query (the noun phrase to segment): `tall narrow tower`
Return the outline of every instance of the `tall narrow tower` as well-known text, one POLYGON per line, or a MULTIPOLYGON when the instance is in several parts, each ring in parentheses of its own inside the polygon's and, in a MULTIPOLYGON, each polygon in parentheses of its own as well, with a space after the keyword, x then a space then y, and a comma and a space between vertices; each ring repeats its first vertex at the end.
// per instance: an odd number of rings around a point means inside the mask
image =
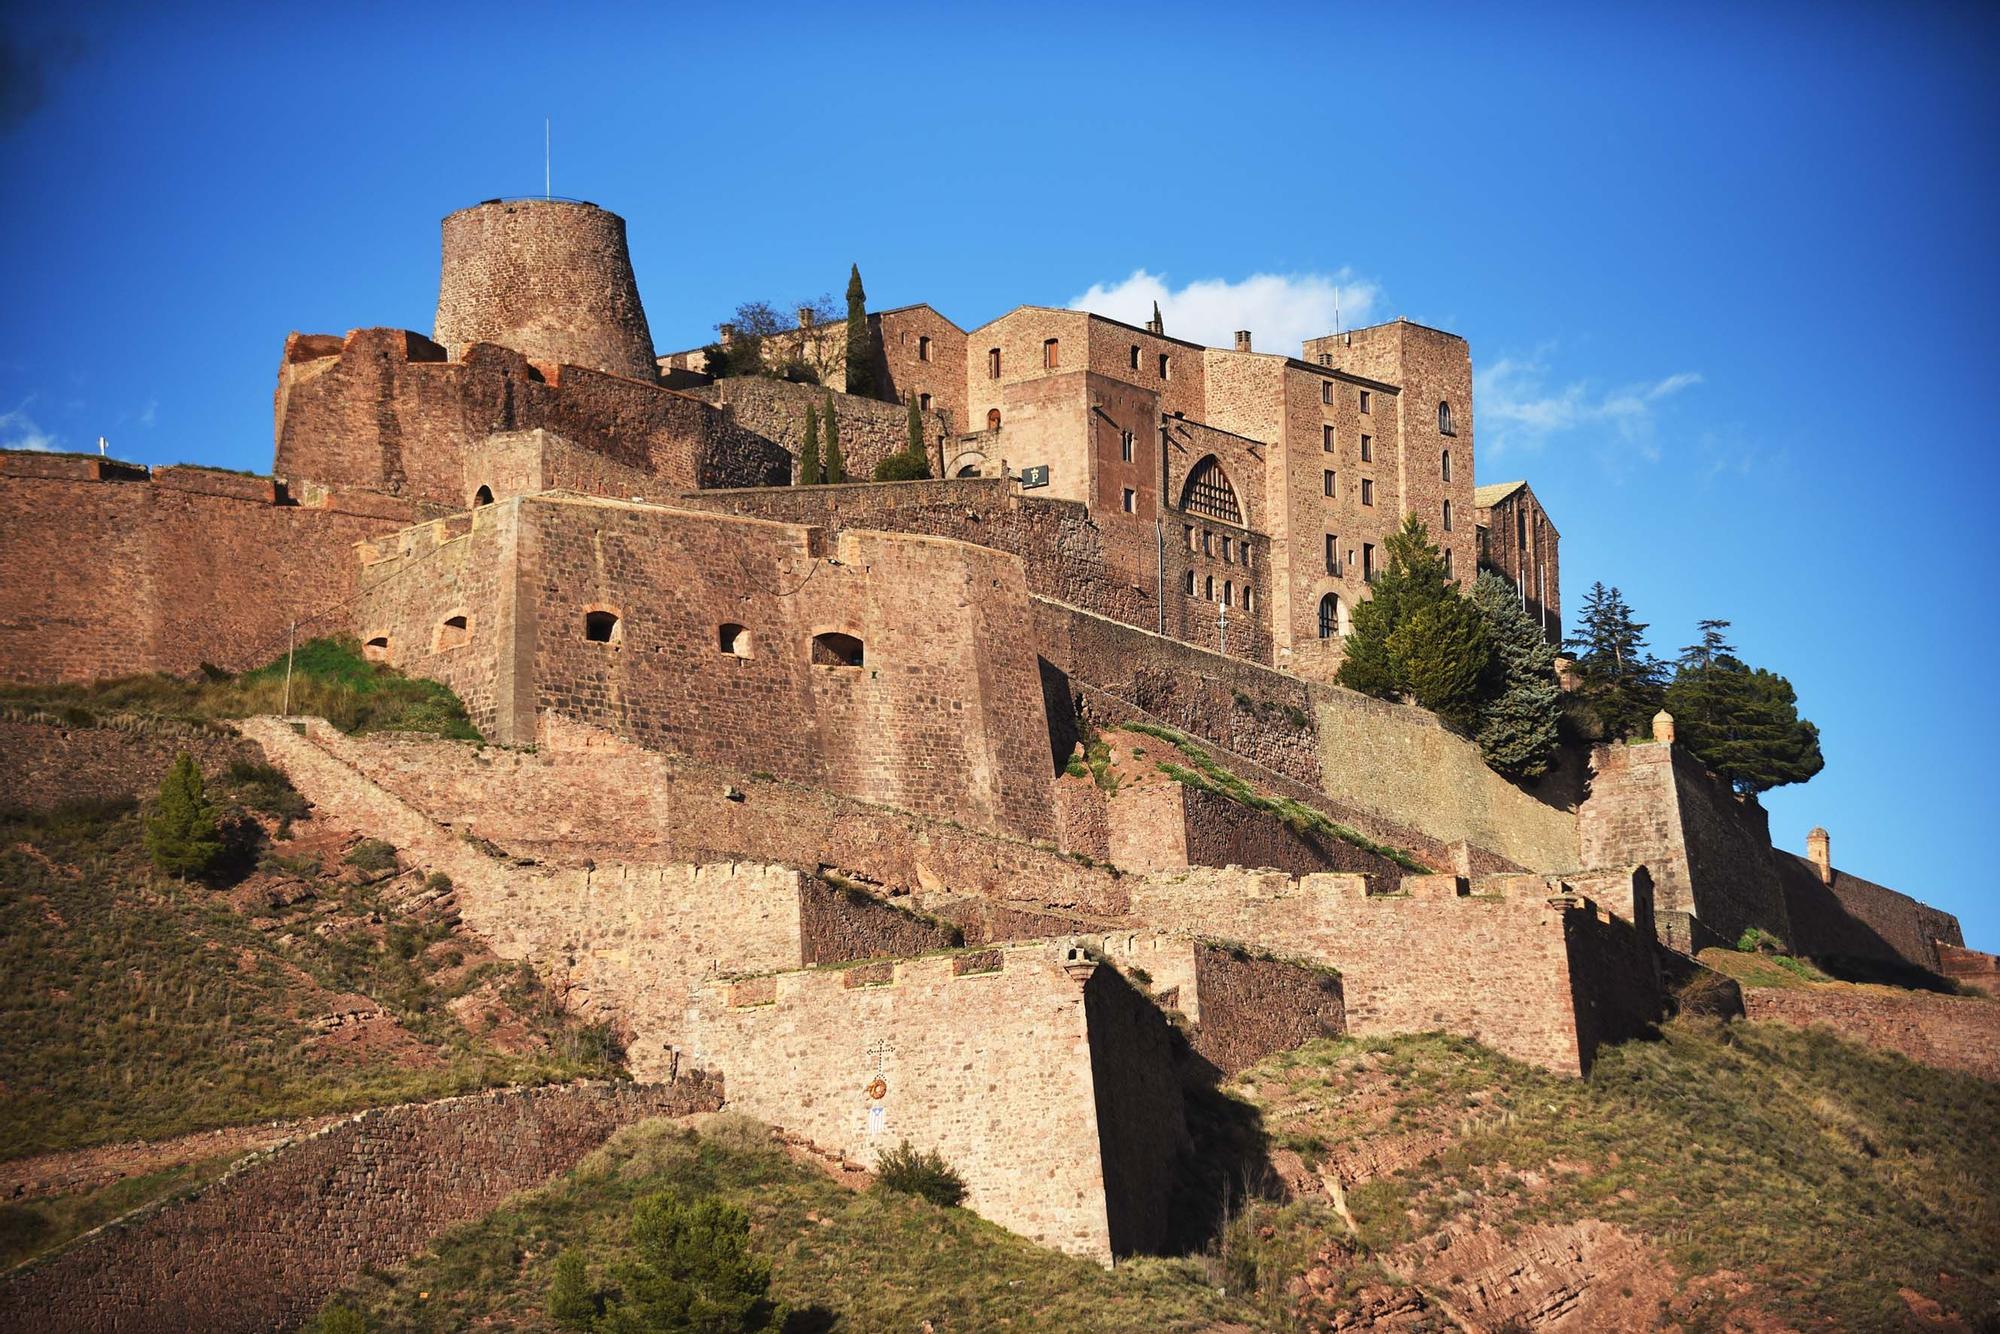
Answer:
POLYGON ((491 201, 447 215, 442 222, 442 269, 434 338, 456 359, 472 342, 491 342, 516 350, 536 361, 575 365, 651 381, 657 374, 650 334, 631 266, 623 218, 588 203, 539 199, 491 201))

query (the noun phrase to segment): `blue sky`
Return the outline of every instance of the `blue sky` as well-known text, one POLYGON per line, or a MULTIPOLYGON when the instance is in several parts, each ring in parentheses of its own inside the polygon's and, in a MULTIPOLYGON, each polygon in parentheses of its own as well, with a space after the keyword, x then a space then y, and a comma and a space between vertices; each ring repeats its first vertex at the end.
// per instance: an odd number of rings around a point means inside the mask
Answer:
POLYGON ((1335 286, 1348 324, 1403 315, 1465 334, 1480 371, 1476 418, 1479 481, 1531 478, 1562 530, 1566 611, 1594 578, 1620 586, 1668 653, 1707 615, 1729 618, 1744 656, 1789 675, 1824 736, 1828 772, 1768 797, 1775 839, 1797 850, 1814 822, 1831 829, 1836 863, 1958 912, 1971 944, 2000 948, 1987 838, 2000 825, 1991 502, 1976 493, 1993 478, 2000 25, 1992 5, 1178 5, 521 6, 7 8, 0 100, 5 292, 0 321, 0 444, 82 449, 104 434, 122 458, 268 469, 275 369, 286 331, 432 325, 440 216, 471 201, 541 189, 543 116, 555 119, 555 187, 626 215, 642 294, 662 349, 699 345, 737 301, 836 295, 855 260, 878 307, 928 299, 968 328, 1016 304, 1091 301, 1110 313, 1164 290, 1169 332, 1212 338, 1249 326, 1265 351, 1329 326, 1335 286))

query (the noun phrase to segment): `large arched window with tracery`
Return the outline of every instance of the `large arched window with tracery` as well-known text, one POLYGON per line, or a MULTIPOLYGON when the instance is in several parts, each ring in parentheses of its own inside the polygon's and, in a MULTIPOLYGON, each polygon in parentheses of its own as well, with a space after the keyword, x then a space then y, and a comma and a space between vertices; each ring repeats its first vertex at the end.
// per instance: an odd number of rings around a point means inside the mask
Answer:
POLYGON ((1236 494, 1227 476, 1213 455, 1201 459, 1189 473, 1182 493, 1181 508, 1186 511, 1238 525, 1243 523, 1242 511, 1236 494))

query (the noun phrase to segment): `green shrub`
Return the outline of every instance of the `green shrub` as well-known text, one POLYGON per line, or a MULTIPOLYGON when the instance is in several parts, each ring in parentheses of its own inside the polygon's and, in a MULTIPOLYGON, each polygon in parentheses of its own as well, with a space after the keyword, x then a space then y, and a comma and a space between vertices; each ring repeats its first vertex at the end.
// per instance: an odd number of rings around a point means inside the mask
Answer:
POLYGON ((328 1305, 307 1328, 307 1334, 367 1334, 372 1324, 364 1314, 343 1303, 336 1303, 328 1305))
POLYGON ((927 456, 903 451, 886 456, 878 462, 873 471, 873 480, 877 482, 894 482, 926 479, 930 476, 927 456))
POLYGON ((223 848, 216 809, 206 795, 200 767, 191 755, 183 753, 176 760, 161 783, 157 806, 147 825, 146 845, 157 870, 184 880, 191 875, 199 875, 210 869, 220 856, 223 848))
POLYGON ((882 1153, 877 1168, 877 1184, 885 1189, 919 1197, 943 1207, 954 1207, 961 1203, 966 1193, 965 1182, 936 1150, 918 1152, 907 1139, 898 1146, 882 1153))
POLYGON ((683 1201, 663 1191, 640 1199, 634 1206, 627 1238, 637 1257, 620 1263, 614 1271, 620 1295, 607 1309, 598 1327, 621 1334, 636 1334, 664 1330, 717 1331, 781 1330, 788 1312, 769 1297, 771 1263, 751 1253, 748 1242, 749 1218, 745 1210, 714 1197, 683 1201))
POLYGON ((308 804, 282 771, 268 763, 238 759, 229 764, 226 776, 232 795, 243 805, 250 809, 285 820, 303 818, 308 812, 308 804))
POLYGON ((1774 934, 1758 927, 1752 926, 1744 930, 1735 946, 1738 951, 1748 953, 1779 954, 1791 953, 1783 940, 1774 934))
POLYGON ((589 1330, 603 1309, 600 1297, 590 1282, 583 1252, 572 1246, 560 1251, 554 1267, 554 1277, 549 1290, 547 1307, 550 1318, 558 1325, 568 1329, 589 1330))
POLYGON ((346 863, 368 873, 381 873, 394 871, 398 865, 396 850, 393 845, 382 840, 371 838, 364 838, 344 858, 346 863))
POLYGON ((434 893, 447 893, 453 889, 454 883, 449 875, 441 871, 433 871, 426 876, 424 883, 425 889, 434 893))

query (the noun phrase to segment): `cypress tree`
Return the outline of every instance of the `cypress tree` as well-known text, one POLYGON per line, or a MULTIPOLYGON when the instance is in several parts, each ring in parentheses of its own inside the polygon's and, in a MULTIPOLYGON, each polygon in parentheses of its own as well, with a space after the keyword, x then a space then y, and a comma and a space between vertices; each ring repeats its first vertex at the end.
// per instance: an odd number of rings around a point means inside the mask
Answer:
POLYGON ((900 481, 924 479, 930 477, 928 455, 923 442, 922 416, 913 392, 908 397, 908 443, 905 450, 883 457, 874 468, 873 478, 877 481, 900 481))
POLYGON ((850 281, 847 288, 846 365, 847 393, 871 397, 877 394, 875 375, 877 352, 874 336, 867 319, 866 298, 857 265, 851 265, 850 281))
POLYGON ((803 441, 801 448, 799 484, 804 486, 819 485, 824 479, 821 457, 818 418, 815 407, 809 403, 806 408, 803 441))
POLYGON ((182 753, 168 770, 159 790, 157 805, 147 824, 146 843, 156 867, 164 874, 173 875, 184 881, 189 875, 199 875, 211 868, 223 850, 216 809, 206 796, 201 768, 190 754, 182 753))
POLYGON ((1548 770, 1557 751, 1562 699, 1555 672, 1555 651, 1523 608, 1512 583, 1489 570, 1479 575, 1470 596, 1485 622, 1495 649, 1496 670, 1491 688, 1480 709, 1474 735, 1489 765, 1512 778, 1534 778, 1548 770))
POLYGON ((907 451, 925 464, 927 474, 927 452, 925 447, 923 423, 921 413, 916 394, 912 392, 907 397, 907 451))
POLYGON ((1494 656, 1482 618, 1444 571, 1442 553, 1431 543, 1426 527, 1413 515, 1407 516, 1401 529, 1385 542, 1386 567, 1374 583, 1372 596, 1355 609, 1338 682, 1346 687, 1382 697, 1408 696, 1415 702, 1465 729, 1476 725, 1479 703, 1494 656))
POLYGON ((832 396, 829 392, 826 402, 825 416, 826 436, 824 463, 824 481, 829 484, 840 483, 847 480, 839 437, 839 427, 832 396))

